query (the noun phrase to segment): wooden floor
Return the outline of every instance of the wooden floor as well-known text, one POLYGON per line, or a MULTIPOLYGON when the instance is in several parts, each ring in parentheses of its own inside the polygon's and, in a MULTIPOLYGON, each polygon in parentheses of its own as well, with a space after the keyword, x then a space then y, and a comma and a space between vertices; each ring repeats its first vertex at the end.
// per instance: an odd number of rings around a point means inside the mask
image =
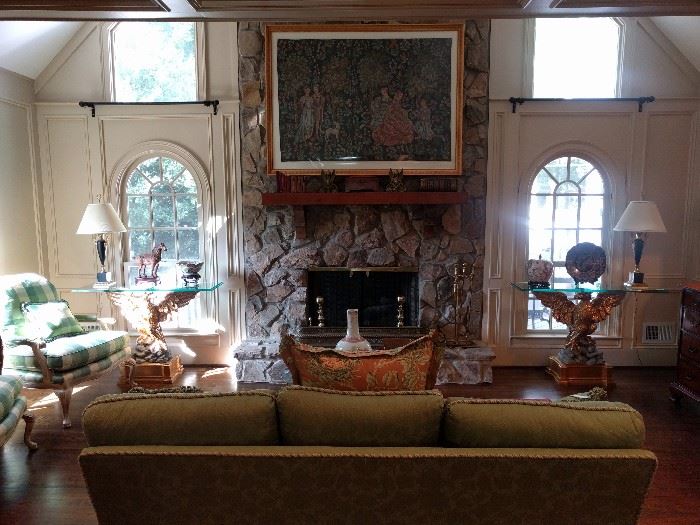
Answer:
MULTIPOLYGON (((77 461, 78 454, 85 445, 80 419, 81 414, 86 405, 98 395, 118 392, 116 370, 110 374, 83 386, 74 394, 71 409, 73 428, 66 430, 61 429, 58 402, 54 395, 46 391, 25 391, 37 420, 33 434, 40 447, 35 453, 28 453, 22 442, 22 427, 0 452, 0 525, 95 524, 96 520, 77 461)), ((673 369, 630 369, 615 369, 616 386, 610 390, 610 400, 627 402, 644 415, 647 431, 646 446, 658 455, 659 465, 645 503, 640 522, 645 525, 700 525, 700 406, 685 401, 677 407, 668 399, 668 384, 673 378, 673 369)), ((558 386, 539 368, 502 368, 494 370, 494 383, 490 385, 460 386, 452 385, 440 388, 445 395, 491 398, 555 398, 586 389, 558 386)), ((238 388, 230 369, 187 368, 178 384, 195 385, 207 391, 232 391, 238 388)), ((239 389, 249 389, 269 385, 238 385, 239 389)))

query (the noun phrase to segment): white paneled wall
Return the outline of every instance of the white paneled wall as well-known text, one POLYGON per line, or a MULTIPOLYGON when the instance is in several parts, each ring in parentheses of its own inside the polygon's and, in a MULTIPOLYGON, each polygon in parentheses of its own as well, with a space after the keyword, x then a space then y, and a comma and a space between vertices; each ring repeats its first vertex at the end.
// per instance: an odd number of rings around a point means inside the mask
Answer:
MULTIPOLYGON (((594 161, 611 183, 612 210, 604 219, 604 227, 611 230, 629 200, 656 200, 668 231, 666 234, 650 234, 642 262, 647 282, 654 287, 679 288, 686 279, 698 273, 693 256, 700 238, 690 225, 697 222, 697 186, 700 179, 697 127, 700 104, 697 99, 656 100, 638 112, 636 103, 610 102, 527 102, 513 113, 509 101, 492 101, 490 111, 491 125, 487 204, 486 260, 484 289, 485 299, 484 334, 488 343, 496 347, 497 365, 545 364, 547 356, 562 344, 564 338, 527 335, 521 328, 526 306, 525 294, 512 289, 510 282, 525 280, 528 182, 540 166, 560 154, 578 154, 594 161)), ((641 344, 641 329, 644 322, 678 322, 679 293, 647 295, 628 294, 623 304, 611 317, 609 334, 598 342, 613 365, 671 365, 675 363, 676 350, 673 344, 652 346, 641 344)), ((630 235, 615 231, 611 248, 608 252, 609 286, 620 287, 634 265, 630 235)))

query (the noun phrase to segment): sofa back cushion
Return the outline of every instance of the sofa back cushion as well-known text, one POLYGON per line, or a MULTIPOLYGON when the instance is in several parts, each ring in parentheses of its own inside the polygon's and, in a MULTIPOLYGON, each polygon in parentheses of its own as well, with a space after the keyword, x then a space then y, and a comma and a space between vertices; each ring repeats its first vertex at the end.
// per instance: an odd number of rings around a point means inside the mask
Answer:
POLYGON ((349 392, 294 386, 282 389, 277 395, 277 404, 282 444, 291 445, 346 446, 433 446, 438 444, 444 399, 438 391, 366 392, 349 392))
POLYGON ((83 414, 83 427, 89 446, 118 445, 275 445, 279 443, 274 393, 266 391, 234 393, 174 394, 124 394, 101 396, 87 406, 83 414))
POLYGON ((295 342, 291 336, 284 336, 280 345, 280 354, 290 370, 294 384, 305 386, 340 390, 371 391, 427 390, 434 387, 444 348, 438 341, 440 334, 434 331, 403 346, 392 349, 361 351, 346 351, 312 346, 295 342))
POLYGON ((644 440, 645 429, 641 414, 626 404, 600 401, 596 402, 561 403, 544 401, 469 399, 449 399, 446 404, 444 423, 444 440, 447 445, 459 447, 504 448, 583 448, 628 449, 640 448, 644 440))

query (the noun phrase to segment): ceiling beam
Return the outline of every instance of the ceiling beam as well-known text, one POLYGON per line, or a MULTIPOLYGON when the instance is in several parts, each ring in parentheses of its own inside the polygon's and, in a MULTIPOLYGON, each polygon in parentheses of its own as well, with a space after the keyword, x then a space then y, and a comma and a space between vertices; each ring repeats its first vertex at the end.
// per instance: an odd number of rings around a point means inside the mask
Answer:
POLYGON ((156 20, 249 20, 298 22, 303 21, 379 21, 383 20, 402 21, 444 21, 471 18, 514 18, 592 16, 677 16, 700 15, 700 0, 457 0, 155 0, 7 0, 0 4, 0 19, 113 20, 131 19, 156 20))

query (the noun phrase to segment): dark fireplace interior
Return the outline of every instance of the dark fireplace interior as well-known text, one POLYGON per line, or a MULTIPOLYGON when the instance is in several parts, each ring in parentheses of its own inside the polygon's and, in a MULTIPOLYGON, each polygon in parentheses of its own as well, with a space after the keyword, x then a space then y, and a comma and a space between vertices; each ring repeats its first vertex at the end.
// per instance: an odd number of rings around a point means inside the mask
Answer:
POLYGON ((360 326, 369 327, 397 327, 398 297, 404 297, 404 326, 418 326, 418 311, 419 301, 417 268, 364 268, 360 269, 340 268, 315 268, 308 270, 307 313, 313 326, 318 326, 318 297, 323 297, 323 310, 326 327, 345 327, 347 323, 346 318, 347 309, 358 308, 360 326))

